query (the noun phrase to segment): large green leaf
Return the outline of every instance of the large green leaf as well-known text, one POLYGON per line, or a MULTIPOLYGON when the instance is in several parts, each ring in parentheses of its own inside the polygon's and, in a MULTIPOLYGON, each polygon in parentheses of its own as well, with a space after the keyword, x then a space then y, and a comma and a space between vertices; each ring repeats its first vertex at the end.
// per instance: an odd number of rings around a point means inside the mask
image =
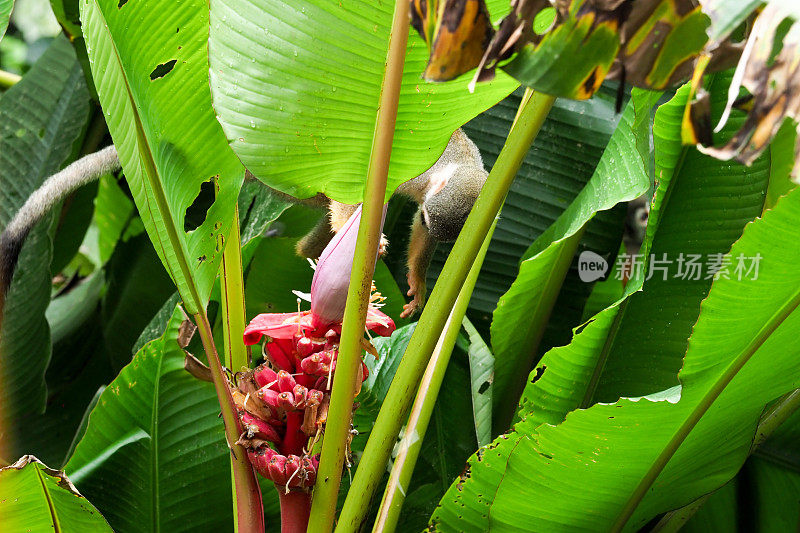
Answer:
MULTIPOLYGON (((384 69, 394 2, 315 0, 254 3, 240 0, 215 0, 211 1, 210 76, 215 108, 232 148, 252 173, 269 185, 297 197, 309 197, 320 191, 346 204, 361 202, 384 69)), ((466 90, 468 79, 435 85, 426 84, 419 78, 427 61, 427 48, 415 32, 409 38, 389 175, 388 195, 401 183, 427 170, 440 155, 455 129, 511 92, 518 85, 506 76, 480 87, 471 96, 466 90)), ((504 1, 496 0, 490 3, 497 9, 504 1)))
POLYGON ((87 428, 66 468, 72 480, 102 511, 116 532, 226 530, 230 525, 232 510, 228 450, 218 416, 219 408, 212 385, 195 379, 183 369, 184 355, 177 342, 182 313, 176 308, 162 337, 147 344, 104 391, 90 416, 87 428), (215 502, 213 513, 208 511, 208 502, 215 502))
POLYGON ((591 179, 575 200, 551 227, 532 245, 523 258, 517 278, 507 293, 500 299, 492 321, 492 346, 496 357, 495 374, 495 419, 507 421, 508 414, 513 411, 534 357, 558 291, 570 264, 583 226, 599 211, 611 208, 617 203, 634 199, 644 193, 651 185, 646 171, 649 154, 649 123, 650 109, 659 95, 653 93, 643 94, 641 98, 634 98, 628 105, 591 179))
MULTIPOLYGON (((58 170, 83 130, 88 114, 88 95, 81 71, 67 40, 58 37, 24 78, 0 97, 0 229, 6 225, 31 193, 39 187, 46 177, 58 170)), ((0 336, 0 367, 2 374, 0 393, 1 418, 13 419, 27 413, 36 413, 44 410, 46 394, 44 375, 51 353, 50 334, 44 314, 50 300, 51 277, 50 273, 51 243, 48 230, 52 217, 48 216, 32 230, 22 249, 17 270, 5 303, 0 336)), ((10 449, 16 449, 15 436, 8 434, 9 425, 0 421, 0 441, 7 439, 10 449)))
POLYGON ((48 392, 44 413, 32 413, 17 417, 12 422, 12 430, 16 435, 16 454, 31 453, 55 468, 61 468, 66 462, 68 449, 83 416, 97 389, 111 381, 114 376, 102 346, 101 325, 98 303, 104 280, 102 272, 97 272, 88 278, 74 285, 72 289, 52 300, 46 315, 52 331, 52 356, 45 376, 48 392))
MULTIPOLYGON (((671 183, 667 200, 660 207, 658 227, 649 250, 652 270, 642 271, 649 278, 644 284, 644 291, 634 295, 623 305, 616 329, 608 339, 601 357, 606 361, 594 398, 600 401, 615 401, 622 396, 637 397, 677 385, 677 377, 691 332, 700 310, 700 302, 707 295, 714 274, 708 270, 715 257, 721 257, 741 234, 743 226, 761 213, 770 175, 769 157, 758 158, 750 167, 717 160, 703 155, 693 148, 680 146, 680 116, 678 101, 685 93, 684 88, 676 100, 659 112, 654 133, 656 148, 656 167, 660 180, 671 172, 671 183), (698 256, 702 272, 697 276, 689 275, 688 260, 693 256, 698 256)), ((717 74, 709 86, 715 117, 723 109, 729 76, 717 74)), ((721 133, 721 137, 730 136, 745 119, 738 113, 721 133)))
POLYGON ((75 488, 62 472, 50 469, 31 455, 26 455, 13 465, 0 470, 0 513, 5 531, 22 531, 34 533, 58 531, 71 532, 111 532, 112 530, 100 514, 75 488))
POLYGON ((207 302, 221 259, 221 240, 229 230, 238 193, 244 174, 242 166, 227 147, 224 136, 214 117, 208 85, 206 2, 199 0, 180 2, 119 2, 115 0, 89 0, 80 3, 83 28, 99 97, 127 179, 143 221, 158 254, 182 296, 188 313, 196 313, 207 302), (192 206, 207 181, 218 191, 216 201, 209 205, 192 206), (199 228, 186 227, 189 208, 203 212, 199 228))
POLYGON ((798 522, 798 502, 800 498, 800 411, 795 411, 765 442, 760 444, 734 480, 704 499, 698 501, 703 503, 681 531, 699 532, 712 530, 719 531, 752 531, 777 532, 794 530, 798 522), (747 501, 747 506, 738 504, 747 501))
MULTIPOLYGON (((489 517, 492 526, 513 530, 519 523, 535 530, 554 528, 593 531, 614 526, 635 529, 660 512, 680 507, 727 482, 739 469, 749 451, 757 421, 766 403, 798 386, 797 362, 800 346, 796 333, 800 320, 799 306, 800 253, 784 244, 800 238, 800 195, 795 191, 779 201, 776 207, 748 226, 730 252, 733 262, 714 283, 702 307, 690 340, 678 386, 651 397, 621 399, 612 404, 600 404, 568 414, 563 424, 536 426, 525 419, 505 441, 510 447, 489 517), (761 257, 758 273, 743 274, 736 269, 737 258, 761 257)), ((448 514, 446 529, 460 527, 454 515, 448 514)))

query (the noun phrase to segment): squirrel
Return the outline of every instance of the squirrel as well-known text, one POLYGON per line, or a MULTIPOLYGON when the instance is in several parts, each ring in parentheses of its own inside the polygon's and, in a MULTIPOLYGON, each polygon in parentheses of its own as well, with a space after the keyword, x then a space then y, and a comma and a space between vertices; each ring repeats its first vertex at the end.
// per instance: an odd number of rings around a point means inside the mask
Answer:
MULTIPOLYGON (((488 175, 484 168, 479 149, 463 130, 458 129, 453 134, 443 153, 433 166, 420 175, 400 185, 394 193, 407 196, 419 205, 413 219, 407 255, 408 281, 409 289, 407 294, 413 300, 405 305, 400 317, 407 318, 423 307, 426 294, 426 273, 437 243, 454 241, 462 228, 488 175)), ((328 208, 328 215, 313 229, 297 243, 296 250, 299 256, 317 258, 333 236, 349 218, 358 205, 343 204, 320 195, 301 201, 309 207, 328 208)), ((385 251, 387 245, 386 238, 381 239, 381 253, 385 251)))
MULTIPOLYGON (((487 177, 478 147, 459 129, 452 136, 442 155, 432 167, 422 174, 400 185, 395 192, 412 198, 419 206, 413 220, 407 258, 409 291, 412 301, 404 306, 402 317, 410 316, 423 305, 425 296, 425 275, 436 244, 440 241, 452 241, 457 237, 487 177)), ((30 230, 59 202, 78 188, 120 168, 117 152, 113 145, 78 160, 47 179, 29 198, 0 235, 0 317, 22 246, 30 230)), ((316 258, 357 207, 330 200, 322 194, 300 200, 271 189, 287 200, 309 206, 328 209, 328 215, 297 244, 297 253, 303 257, 316 258)), ((381 244, 384 252, 387 245, 384 237, 381 244)))

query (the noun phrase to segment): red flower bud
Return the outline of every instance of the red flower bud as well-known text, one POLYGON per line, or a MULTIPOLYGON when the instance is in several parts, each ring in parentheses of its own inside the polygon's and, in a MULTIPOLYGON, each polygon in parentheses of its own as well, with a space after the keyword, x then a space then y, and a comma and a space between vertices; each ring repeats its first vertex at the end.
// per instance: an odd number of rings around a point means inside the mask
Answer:
POLYGON ((277 373, 277 390, 280 392, 288 392, 292 391, 296 383, 295 379, 287 372, 282 370, 277 373))

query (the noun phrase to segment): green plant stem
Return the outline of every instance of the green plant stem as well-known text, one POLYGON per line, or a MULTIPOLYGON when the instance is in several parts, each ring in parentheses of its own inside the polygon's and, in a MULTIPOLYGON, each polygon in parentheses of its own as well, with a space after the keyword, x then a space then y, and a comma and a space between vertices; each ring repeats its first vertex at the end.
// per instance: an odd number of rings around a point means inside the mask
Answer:
POLYGON ((248 360, 247 351, 243 341, 243 335, 246 324, 244 296, 244 287, 238 207, 235 207, 233 220, 230 231, 226 237, 221 266, 221 299, 223 338, 226 364, 231 370, 235 371, 248 366, 248 360))
POLYGON ((496 220, 485 237, 483 243, 462 287, 429 362, 410 413, 404 436, 400 443, 400 450, 395 458, 394 462, 373 529, 373 533, 382 532, 391 532, 395 530, 410 482, 455 343, 491 239, 497 224, 496 220))
POLYGON ((238 419, 235 408, 217 352, 213 339, 210 325, 205 311, 193 315, 207 357, 223 418, 226 438, 231 451, 236 506, 236 533, 263 533, 264 529, 263 504, 260 489, 245 450, 239 445, 234 443, 239 439, 240 431, 238 419))
MULTIPOLYGON (((779 398, 762 416, 758 425, 750 452, 751 456, 766 439, 800 407, 800 389, 796 389, 779 398)), ((680 530, 699 509, 713 493, 709 493, 683 507, 665 514, 650 533, 674 533, 680 530)))
POLYGON ((800 407, 800 389, 796 389, 779 398, 762 416, 758 425, 751 450, 751 454, 782 424, 800 407))
POLYGON ((9 72, 0 69, 0 88, 7 89, 11 87, 17 83, 22 79, 19 75, 9 72))
POLYGON ((372 430, 341 513, 336 531, 355 531, 359 529, 380 479, 414 394, 462 285, 490 227, 498 213, 510 186, 530 146, 554 102, 554 97, 528 91, 523 98, 515 125, 511 129, 505 144, 445 264, 399 366, 372 430))
POLYGON ((326 533, 332 530, 348 437, 351 427, 352 410, 361 361, 361 346, 380 237, 389 164, 395 128, 409 28, 409 4, 407 0, 396 0, 388 50, 368 169, 365 194, 344 315, 342 332, 316 484, 314 490, 308 531, 326 533))
MULTIPOLYGON (((220 271, 222 322, 225 361, 228 368, 236 371, 249 365, 246 348, 243 342, 243 334, 246 320, 245 316, 243 278, 238 206, 234 206, 234 215, 230 231, 225 239, 220 271)), ((231 455, 231 471, 234 513, 234 530, 239 532, 238 519, 238 501, 235 474, 237 468, 234 457, 231 455)))

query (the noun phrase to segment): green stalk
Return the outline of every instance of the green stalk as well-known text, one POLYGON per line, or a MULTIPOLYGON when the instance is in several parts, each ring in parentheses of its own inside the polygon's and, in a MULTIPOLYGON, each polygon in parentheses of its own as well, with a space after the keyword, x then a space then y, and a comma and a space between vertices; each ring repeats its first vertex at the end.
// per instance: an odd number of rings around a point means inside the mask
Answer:
POLYGON ((223 338, 225 353, 225 359, 227 367, 234 371, 248 366, 247 350, 243 342, 243 335, 246 324, 244 296, 244 287, 238 207, 235 207, 233 220, 230 231, 225 240, 221 268, 221 303, 223 327, 223 338))
POLYGON ((21 76, 13 73, 2 70, 0 70, 0 88, 4 89, 8 89, 17 83, 21 80, 21 76))
POLYGON ((393 532, 396 528, 402 507, 430 420, 459 331, 480 270, 497 223, 496 219, 486 236, 475 260, 461 289, 425 372, 410 413, 404 436, 400 444, 400 450, 395 459, 372 532, 393 532))
MULTIPOLYGON (((246 323, 244 301, 243 276, 238 206, 235 206, 233 219, 230 231, 225 239, 220 273, 223 340, 225 353, 225 363, 228 368, 236 371, 249 365, 246 348, 243 342, 243 334, 246 323)), ((234 531, 239 531, 238 501, 235 474, 238 467, 232 454, 231 459, 232 501, 234 508, 234 531)))
POLYGON ((522 101, 515 125, 511 129, 505 144, 448 258, 419 321, 380 410, 343 507, 336 531, 355 531, 359 529, 380 479, 414 394, 462 285, 490 227, 498 213, 510 186, 530 146, 546 117, 554 101, 554 97, 527 91, 522 101))
POLYGON ((212 336, 211 328, 206 313, 202 311, 193 315, 208 360, 224 423, 226 438, 231 451, 232 469, 234 484, 234 500, 236 504, 235 523, 237 533, 263 533, 264 529, 263 504, 260 489, 254 472, 243 447, 234 443, 238 440, 240 433, 238 417, 216 349, 212 336))
POLYGON ((409 4, 407 0, 396 0, 384 75, 374 131, 363 204, 344 316, 342 332, 316 483, 314 490, 308 531, 326 533, 332 530, 348 437, 351 427, 352 410, 361 361, 361 344, 364 334, 365 322, 380 237, 387 178, 396 120, 409 28, 409 4))
MULTIPOLYGON (((800 389, 796 389, 781 397, 762 415, 756 431, 750 454, 755 453, 759 446, 765 442, 770 435, 800 407, 800 389)), ((713 493, 710 493, 683 507, 665 514, 650 533, 675 533, 681 529, 713 493)))
POLYGON ((796 411, 800 406, 800 389, 796 389, 779 398, 761 417, 750 453, 754 453, 757 448, 766 441, 768 437, 796 411))

